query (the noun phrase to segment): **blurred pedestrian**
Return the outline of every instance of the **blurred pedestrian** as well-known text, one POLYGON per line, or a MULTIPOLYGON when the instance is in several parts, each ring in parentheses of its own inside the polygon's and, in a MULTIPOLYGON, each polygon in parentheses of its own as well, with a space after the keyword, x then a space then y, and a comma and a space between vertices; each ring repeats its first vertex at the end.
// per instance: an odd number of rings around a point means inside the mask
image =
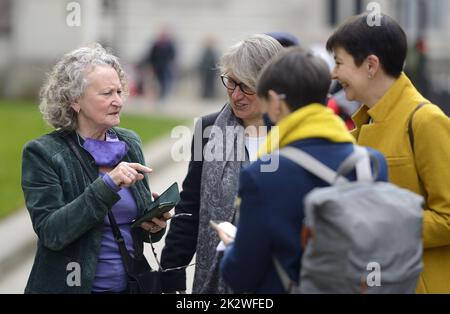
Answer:
POLYGON ((429 97, 430 89, 430 81, 428 73, 428 65, 427 48, 426 41, 424 36, 418 36, 414 44, 408 51, 408 56, 406 60, 406 66, 405 71, 411 79, 411 80, 415 85, 420 93, 425 97, 429 97))
POLYGON ((174 78, 176 55, 177 55, 175 43, 170 34, 167 30, 163 30, 158 36, 155 42, 151 46, 147 56, 142 64, 150 65, 153 72, 158 82, 159 98, 162 99, 166 98, 171 89, 174 78))
POLYGON ((198 66, 199 76, 200 77, 201 97, 204 99, 209 99, 214 98, 216 94, 216 90, 218 74, 217 61, 218 63, 218 53, 215 46, 215 42, 214 38, 208 38, 205 43, 204 47, 202 51, 198 66))

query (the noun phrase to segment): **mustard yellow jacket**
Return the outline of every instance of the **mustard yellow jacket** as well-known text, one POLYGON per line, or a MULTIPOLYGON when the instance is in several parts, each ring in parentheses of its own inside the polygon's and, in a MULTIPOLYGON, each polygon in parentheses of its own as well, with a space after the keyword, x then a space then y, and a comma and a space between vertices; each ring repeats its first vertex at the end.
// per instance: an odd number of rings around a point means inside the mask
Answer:
POLYGON ((450 293, 450 120, 439 108, 428 101, 418 92, 403 72, 384 96, 370 109, 364 105, 352 116, 357 128, 352 133, 360 145, 369 146, 381 151, 385 156, 388 164, 390 181, 424 196, 426 201, 423 226, 424 264, 424 269, 420 277, 417 288, 417 293, 450 293), (414 154, 411 148, 408 132, 408 123, 412 113, 417 106, 424 102, 428 103, 416 112, 413 117, 412 127, 414 134, 414 154), (369 118, 373 119, 370 124, 369 118))

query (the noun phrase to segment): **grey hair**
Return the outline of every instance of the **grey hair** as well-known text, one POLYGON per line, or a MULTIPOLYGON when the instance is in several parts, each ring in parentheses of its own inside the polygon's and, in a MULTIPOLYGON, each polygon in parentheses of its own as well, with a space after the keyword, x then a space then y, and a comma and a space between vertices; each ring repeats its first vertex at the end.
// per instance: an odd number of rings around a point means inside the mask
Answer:
POLYGON ((218 65, 221 72, 225 74, 227 73, 231 73, 238 79, 249 87, 256 90, 256 83, 259 73, 265 64, 273 57, 283 50, 283 48, 277 40, 267 35, 261 34, 255 34, 237 43, 229 48, 229 49, 221 58, 218 65))
POLYGON ((110 66, 117 72, 122 88, 122 95, 128 95, 128 85, 125 73, 116 56, 109 53, 98 43, 93 45, 76 49, 64 55, 56 64, 48 75, 46 80, 40 91, 40 105, 39 107, 45 121, 56 129, 73 130, 77 129, 77 114, 71 107, 74 101, 83 95, 88 82, 85 77, 88 71, 96 66, 110 66))

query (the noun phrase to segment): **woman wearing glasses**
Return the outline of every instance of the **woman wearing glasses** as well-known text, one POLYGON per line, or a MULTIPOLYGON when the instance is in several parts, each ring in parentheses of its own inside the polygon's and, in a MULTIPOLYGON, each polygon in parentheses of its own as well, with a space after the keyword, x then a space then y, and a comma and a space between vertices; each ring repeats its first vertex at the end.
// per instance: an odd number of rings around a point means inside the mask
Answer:
MULTIPOLYGON (((175 210, 177 214, 190 212, 193 216, 185 216, 173 221, 165 241, 161 263, 163 268, 173 268, 188 264, 196 252, 196 267, 192 293, 224 293, 228 291, 219 276, 219 259, 222 254, 215 251, 220 241, 216 233, 209 226, 209 220, 233 221, 235 214, 235 199, 237 194, 239 174, 242 167, 255 159, 259 143, 264 141, 267 130, 263 117, 263 109, 255 94, 257 76, 264 65, 274 56, 283 49, 278 41, 269 36, 257 34, 241 41, 229 48, 219 61, 222 81, 227 91, 229 100, 221 111, 201 118, 196 125, 194 136, 202 139, 202 145, 196 145, 194 139, 191 151, 191 159, 181 194, 181 200, 175 210)), ((163 279, 163 290, 167 292, 186 291, 186 273, 184 268, 179 270, 165 273, 163 279)))

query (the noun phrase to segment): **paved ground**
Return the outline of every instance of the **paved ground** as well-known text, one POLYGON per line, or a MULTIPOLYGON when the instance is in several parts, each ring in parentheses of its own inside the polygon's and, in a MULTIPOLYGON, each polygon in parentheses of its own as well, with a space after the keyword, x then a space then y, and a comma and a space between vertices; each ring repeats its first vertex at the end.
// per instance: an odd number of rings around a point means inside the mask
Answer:
MULTIPOLYGON (((36 246, 35 241, 36 237, 32 229, 28 213, 24 209, 8 219, 0 222, 0 294, 22 293, 32 266, 36 246)), ((147 159, 147 164, 155 170, 150 177, 150 183, 153 191, 163 191, 176 180, 179 184, 180 188, 187 171, 187 161, 174 161, 170 153, 174 143, 180 140, 166 136, 151 144, 144 147, 144 153, 147 159)), ((130 100, 130 104, 126 107, 126 111, 141 114, 174 116, 188 118, 194 118, 221 108, 223 100, 204 102, 194 99, 183 99, 178 97, 170 99, 161 104, 148 105, 144 99, 138 99, 130 100)), ((156 263, 150 251, 149 245, 146 245, 145 254, 152 265, 156 267, 156 263)), ((194 267, 188 267, 188 293, 191 289, 194 267)), ((158 257, 164 244, 164 239, 155 245, 158 257)), ((188 126, 192 127, 193 119, 188 126)))

